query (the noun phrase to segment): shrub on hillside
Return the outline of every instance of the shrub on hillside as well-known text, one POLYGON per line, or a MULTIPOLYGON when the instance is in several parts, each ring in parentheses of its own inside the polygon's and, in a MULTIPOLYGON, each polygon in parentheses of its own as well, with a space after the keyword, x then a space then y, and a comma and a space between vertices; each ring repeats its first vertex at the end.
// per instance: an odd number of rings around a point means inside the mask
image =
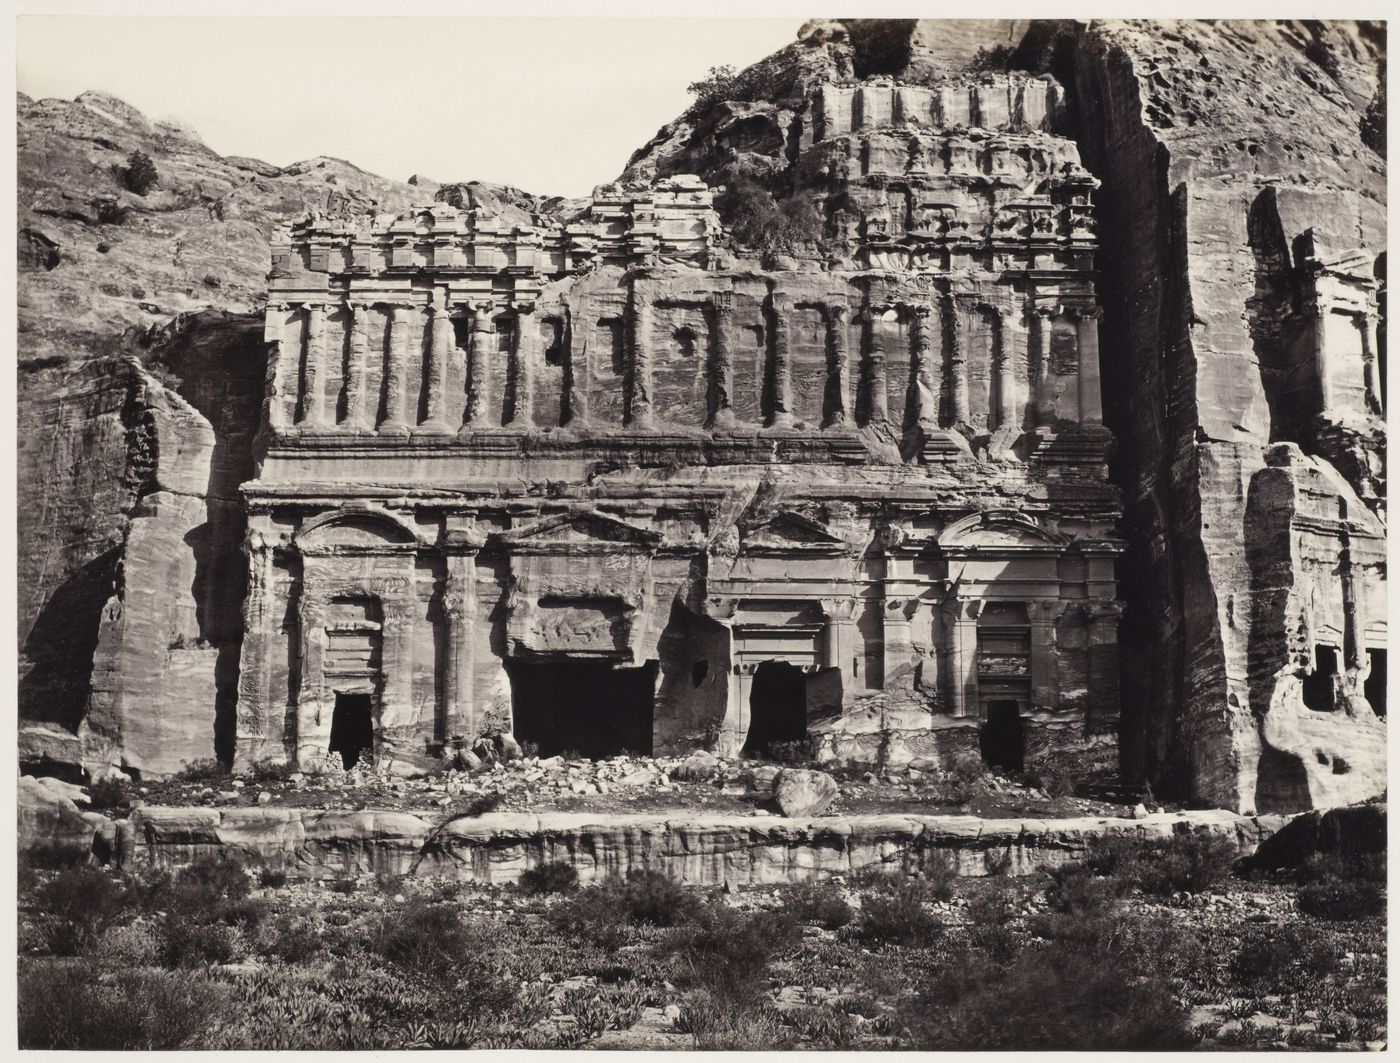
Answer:
POLYGON ((745 914, 720 903, 710 903, 697 909, 691 923, 675 931, 667 946, 673 957, 674 980, 679 984, 706 991, 722 1005, 732 1010, 750 1005, 766 991, 768 965, 779 953, 795 944, 799 937, 797 924, 786 913, 763 911, 745 914))
POLYGON ((135 194, 144 197, 160 180, 158 171, 152 159, 142 151, 136 150, 129 155, 126 166, 121 172, 121 180, 124 187, 135 194))
POLYGON ((470 931, 462 922, 456 909, 448 905, 421 900, 415 900, 398 910, 384 915, 377 924, 370 941, 371 949, 404 969, 439 979, 451 977, 462 959, 475 951, 476 943, 470 931))
POLYGON ((943 923, 924 907, 933 898, 925 883, 908 879, 894 879, 887 888, 866 893, 862 897, 860 918, 854 929, 857 938, 871 945, 895 944, 921 946, 933 943, 942 933, 943 923))
POLYGON ((806 883, 787 888, 782 895, 782 907, 785 912, 800 923, 812 924, 831 930, 839 929, 850 923, 854 916, 854 912, 837 887, 824 883, 806 883))
POLYGON ((207 785, 224 781, 230 777, 230 770, 215 759, 203 759, 191 762, 173 777, 174 782, 207 785))
POLYGON ((1174 833, 1168 841, 1147 851, 1138 861, 1135 871, 1135 881, 1144 892, 1161 895, 1177 892, 1199 893, 1215 885, 1229 876, 1237 857, 1237 848, 1230 840, 1208 831, 1174 833))
POLYGON ((104 931, 132 907, 132 897, 123 884, 107 872, 92 866, 82 866, 62 871, 33 890, 32 899, 35 908, 46 917, 41 931, 50 951, 57 955, 75 955, 93 945, 104 931))
POLYGON ((1385 895, 1382 887, 1373 881, 1325 878, 1302 886, 1297 891, 1297 905, 1306 914, 1329 921, 1352 921, 1382 914, 1385 910, 1385 895))
POLYGON ((129 808, 130 803, 122 783, 114 779, 108 778, 93 783, 88 787, 89 809, 96 811, 107 810, 124 811, 129 808))
POLYGON ((757 251, 778 254, 789 254, 812 250, 820 246, 825 228, 822 217, 807 197, 797 194, 779 200, 766 188, 752 178, 742 174, 731 178, 715 199, 715 209, 724 220, 732 237, 739 244, 757 251))
POLYGON ((19 1047, 26 1049, 89 1050, 168 1050, 184 1046, 211 1027, 219 1005, 219 992, 205 980, 152 971, 124 971, 99 981, 100 968, 85 962, 25 962, 20 965, 18 981, 19 1047))

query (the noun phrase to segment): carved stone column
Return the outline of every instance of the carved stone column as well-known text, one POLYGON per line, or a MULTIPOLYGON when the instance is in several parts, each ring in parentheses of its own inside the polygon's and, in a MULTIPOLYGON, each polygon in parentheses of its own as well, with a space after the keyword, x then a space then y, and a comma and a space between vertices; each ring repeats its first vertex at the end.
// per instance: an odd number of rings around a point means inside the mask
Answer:
POLYGON ((1088 614, 1088 726, 1091 731, 1111 732, 1116 728, 1120 712, 1120 679, 1118 648, 1118 625, 1122 610, 1121 604, 1115 601, 1103 601, 1095 604, 1088 614))
POLYGON ((886 357, 885 340, 881 326, 881 317, 888 306, 868 306, 865 316, 867 324, 868 368, 867 379, 870 423, 888 422, 888 403, 885 361, 886 357))
POLYGON ((1053 320, 1058 308, 1047 306, 1033 308, 1031 315, 1032 364, 1031 369, 1034 381, 1034 413, 1036 426, 1044 428, 1052 427, 1056 420, 1053 394, 1051 390, 1050 378, 1053 320))
POLYGON ((839 669, 842 679, 843 702, 848 702, 854 693, 856 682, 854 662, 860 643, 855 618, 857 599, 850 597, 821 599, 820 603, 826 619, 823 642, 823 658, 825 667, 839 669))
POLYGON ((938 388, 935 382, 936 368, 933 352, 933 308, 926 304, 912 306, 914 369, 917 401, 916 420, 922 429, 937 429, 939 412, 938 388))
POLYGON ((1313 322, 1314 358, 1318 383, 1318 400, 1320 404, 1319 412, 1325 414, 1333 410, 1335 406, 1334 388, 1331 379, 1329 355, 1326 336, 1327 314, 1326 309, 1314 301, 1308 306, 1307 311, 1313 322))
POLYGON ((773 369, 772 408, 769 425, 776 428, 784 428, 792 426, 791 398, 790 342, 789 322, 794 311, 793 300, 774 292, 770 296, 772 319, 773 355, 773 369))
POLYGON ((824 427, 844 426, 848 423, 849 375, 849 360, 847 326, 848 306, 833 303, 826 308, 826 320, 832 355, 831 371, 835 377, 834 386, 837 399, 824 427))
POLYGON ((1383 389, 1380 380, 1374 317, 1369 314, 1360 314, 1355 321, 1361 336, 1365 394, 1368 410, 1375 415, 1383 415, 1384 409, 1383 389))
POLYGON ((1103 424, 1099 352, 1098 319, 1101 311, 1095 309, 1084 309, 1079 312, 1077 328, 1078 362, 1078 389, 1080 424, 1099 425, 1103 424))
POLYGON ((751 717, 750 700, 753 676, 756 665, 736 662, 731 667, 726 700, 726 708, 715 753, 724 757, 738 757, 746 741, 751 717))
POLYGON ((999 308, 991 307, 989 313, 993 334, 994 348, 997 354, 998 392, 997 428, 1016 430, 1019 426, 1019 399, 1015 376, 1015 365, 1013 345, 1006 315, 999 308))
POLYGON ((495 337, 494 312, 494 303, 488 300, 471 303, 472 314, 470 324, 468 366, 468 391, 464 423, 465 428, 479 428, 489 424, 489 361, 495 337))
POLYGON ((716 428, 731 428, 736 421, 732 406, 732 397, 734 389, 733 338, 733 292, 721 291, 713 294, 711 301, 715 331, 714 345, 715 357, 712 376, 712 393, 713 397, 712 426, 716 428))
POLYGON ((388 355, 384 381, 384 402, 385 416, 377 430, 382 434, 408 435, 406 381, 405 377, 408 353, 409 333, 412 328, 413 303, 390 303, 388 355))
POLYGON ((1058 705, 1058 669, 1057 626, 1067 603, 1057 599, 1027 602, 1030 634, 1031 704, 1038 708, 1055 709, 1058 705))
POLYGON ((325 425, 326 341, 326 306, 318 303, 309 303, 304 306, 307 315, 306 334, 306 350, 302 385, 300 422, 312 426, 325 425))
POLYGON ((628 423, 634 427, 645 428, 651 425, 653 413, 651 404, 652 390, 652 346, 654 338, 654 317, 650 287, 635 279, 631 285, 627 307, 631 354, 628 400, 628 423))
POLYGON ((442 603, 446 622, 446 656, 443 678, 443 740, 449 740, 457 736, 469 738, 475 735, 476 726, 472 711, 472 691, 474 683, 473 618, 475 614, 475 560, 473 555, 448 555, 442 603))
POLYGON ((285 316, 290 308, 286 303, 274 302, 267 305, 264 334, 264 341, 270 345, 265 382, 264 423, 271 431, 279 431, 288 425, 288 416, 286 396, 290 381, 295 381, 296 366, 291 356, 291 345, 286 342, 286 325, 285 316))
POLYGON ((404 578, 405 589, 394 596, 381 600, 383 620, 382 653, 382 686, 376 732, 377 743, 384 731, 399 732, 416 724, 412 692, 412 662, 416 602, 413 595, 411 578, 404 578))
POLYGON ((969 422, 969 397, 966 358, 955 298, 950 295, 945 297, 944 306, 948 347, 948 361, 950 369, 952 394, 952 427, 966 426, 969 422))
MULTIPOLYGON (((248 568, 248 583, 243 605, 244 635, 240 654, 237 710, 235 728, 235 766, 241 768, 263 759, 268 727, 272 716, 269 676, 269 667, 273 650, 275 607, 275 591, 272 548, 264 532, 265 516, 257 515, 249 517, 249 526, 243 545, 248 568)), ((279 762, 284 759, 284 750, 278 747, 270 752, 270 758, 279 762)))
POLYGON ((368 351, 368 331, 370 306, 361 302, 352 302, 349 307, 352 316, 349 347, 343 388, 344 402, 344 424, 355 429, 368 427, 372 422, 374 412, 368 410, 364 392, 364 383, 368 351))
POLYGON ((538 326, 534 318, 535 303, 517 303, 516 308, 516 318, 513 339, 512 363, 514 384, 514 397, 510 413, 510 423, 517 427, 533 427, 535 423, 534 412, 534 396, 537 362, 539 357, 538 326))
POLYGON ((944 614, 949 636, 948 692, 951 715, 961 717, 979 714, 977 661, 978 653, 977 621, 985 604, 980 600, 957 599, 944 605, 944 614))
POLYGON ((325 703, 324 656, 327 636, 325 630, 326 591, 317 569, 317 561, 304 557, 300 592, 297 601, 301 664, 296 706, 296 737, 297 763, 302 770, 315 769, 323 763, 328 750, 332 713, 325 703))
POLYGON ((455 341, 455 334, 446 300, 446 292, 437 292, 431 307, 429 349, 423 387, 426 393, 426 417, 420 428, 426 433, 446 433, 450 431, 445 412, 446 392, 445 378, 455 341))

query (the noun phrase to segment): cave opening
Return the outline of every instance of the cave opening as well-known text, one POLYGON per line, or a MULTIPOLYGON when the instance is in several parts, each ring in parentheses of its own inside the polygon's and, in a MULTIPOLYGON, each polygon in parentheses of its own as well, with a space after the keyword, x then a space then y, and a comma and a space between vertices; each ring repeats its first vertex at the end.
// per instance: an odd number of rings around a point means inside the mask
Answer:
POLYGON ((355 766, 362 756, 373 753, 374 733, 371 695, 367 693, 349 693, 337 692, 331 726, 329 752, 341 754, 343 768, 349 769, 355 766))
POLYGON ((1386 712, 1387 650, 1373 648, 1368 650, 1370 661, 1369 673, 1364 681, 1363 692, 1368 702, 1378 717, 1385 718, 1386 712))
POLYGON ((591 759, 604 759, 620 755, 651 755, 653 736, 653 701, 659 662, 652 660, 639 667, 615 667, 609 660, 565 659, 557 660, 518 660, 506 662, 511 688, 514 736, 520 743, 532 743, 543 757, 572 754, 591 759))
POLYGON ((1018 772, 1024 769, 1024 732, 1018 704, 1015 700, 994 700, 987 703, 986 720, 980 731, 979 746, 983 760, 989 767, 1008 772, 1018 772))
POLYGON ((807 698, 805 673, 798 666, 782 661, 766 661, 759 664, 754 674, 750 696, 750 721, 747 738, 743 751, 744 756, 771 757, 774 745, 804 741, 807 737, 807 698))
POLYGON ((1308 708, 1320 712, 1330 712, 1335 710, 1335 687, 1334 678, 1338 671, 1338 651, 1336 647, 1318 643, 1315 647, 1315 663, 1312 671, 1304 675, 1302 683, 1303 701, 1308 708))

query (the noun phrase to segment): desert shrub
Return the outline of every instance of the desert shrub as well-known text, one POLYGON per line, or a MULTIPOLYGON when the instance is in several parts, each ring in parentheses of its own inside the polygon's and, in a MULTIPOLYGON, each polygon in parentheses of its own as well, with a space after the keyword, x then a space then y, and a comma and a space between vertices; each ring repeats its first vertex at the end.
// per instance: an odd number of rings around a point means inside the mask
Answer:
POLYGON ((36 909, 45 916, 42 932, 50 950, 57 955, 75 955, 94 944, 105 929, 131 908, 132 899, 127 889, 116 878, 93 866, 83 866, 62 871, 33 890, 32 900, 36 909))
POLYGON ((437 979, 445 979, 454 976, 461 962, 480 947, 454 907, 429 901, 414 900, 397 911, 383 916, 372 933, 370 945, 373 950, 400 967, 437 979))
POLYGON ((1329 852, 1315 852, 1296 871, 1295 878, 1301 884, 1332 879, 1373 882, 1383 884, 1387 881, 1386 856, 1385 852, 1361 852, 1351 853, 1329 852))
POLYGON ((89 807, 93 810, 114 810, 123 811, 129 808, 129 801, 122 783, 114 779, 108 778, 93 783, 88 787, 89 807))
POLYGON ((914 1048, 942 1050, 1132 1050, 1184 1048, 1191 1044, 1186 1015, 1166 981, 1140 977, 1115 954, 1090 954, 1060 942, 1044 947, 1022 949, 1005 969, 967 956, 944 964, 903 1018, 914 1048))
POLYGON ((98 952, 104 962, 118 968, 157 966, 161 960, 161 936, 158 926, 149 920, 141 919, 128 924, 109 927, 101 936, 98 952))
POLYGON ((173 781, 183 783, 207 785, 227 780, 230 776, 229 768, 212 758, 193 761, 173 777, 173 781))
POLYGON ((161 930, 160 962, 167 968, 183 968, 214 964, 226 964, 244 958, 244 940, 241 933, 236 927, 216 922, 202 922, 171 916, 165 922, 161 930))
POLYGON ((943 923, 926 909, 925 905, 931 898, 925 884, 917 880, 895 879, 890 888, 863 894, 860 919, 855 928, 855 937, 869 944, 901 944, 918 946, 932 944, 942 933, 943 923))
POLYGON ((823 883, 810 883, 793 886, 782 892, 782 906, 784 911, 798 922, 816 925, 831 930, 839 929, 850 923, 854 917, 854 912, 837 887, 823 883))
POLYGON ((122 225, 130 215, 130 208, 123 206, 114 199, 106 198, 99 198, 93 205, 97 223, 107 225, 122 225))
POLYGON ((126 166, 121 172, 121 180, 124 187, 137 195, 144 197, 159 181, 159 173, 152 159, 142 151, 136 150, 129 155, 126 166))
POLYGON ((55 870, 75 867, 86 863, 91 855, 90 851, 71 845, 65 845, 52 842, 44 842, 30 846, 24 852, 24 861, 22 866, 26 866, 30 869, 55 870))
POLYGON ((673 958, 674 981, 685 986, 704 989, 720 1002, 731 1009, 746 1006, 764 993, 768 966, 778 953, 794 944, 799 937, 797 923, 784 913, 763 911, 747 914, 739 912, 721 903, 711 903, 697 909, 693 922, 675 931, 665 946, 673 958))
POLYGON ((1097 875, 1130 877, 1144 846, 1144 842, 1134 835, 1118 834, 1105 834, 1092 837, 1086 849, 1084 860, 1085 865, 1097 875))
POLYGON ((545 895, 570 892, 576 889, 578 884, 578 875, 573 865, 566 861, 547 861, 528 869, 520 875, 519 884, 521 891, 531 895, 545 895))
POLYGON ((289 782, 298 769, 295 764, 283 761, 279 762, 268 759, 263 759, 254 764, 245 774, 252 782, 259 783, 289 782))
POLYGON ((1018 894, 1004 888, 982 892, 970 900, 967 910, 966 934, 972 947, 995 963, 1008 963, 1020 946, 1009 924, 1016 918, 1018 894))
POLYGON ((257 951, 264 956, 276 957, 290 964, 304 963, 323 952, 322 925, 313 919, 284 912, 278 914, 272 921, 265 923, 257 941, 257 951))
POLYGON ((229 900, 240 900, 249 896, 252 884, 243 864, 235 858, 206 854, 197 858, 179 872, 176 881, 180 888, 203 894, 216 901, 229 900))
POLYGON ((678 926, 692 918, 699 905, 694 895, 662 874, 648 869, 634 869, 623 879, 612 877, 598 884, 576 892, 566 902, 551 907, 547 917, 556 930, 573 937, 581 937, 605 948, 616 948, 628 939, 628 925, 678 926))
POLYGON ((1187 928, 1168 916, 1163 915, 1151 918, 1140 917, 1119 923, 1116 943, 1135 970, 1142 974, 1182 980, 1198 991, 1210 990, 1218 984, 1220 972, 1217 951, 1196 931, 1187 928))
POLYGON ((337 879, 325 881, 325 888, 331 892, 343 895, 348 895, 356 892, 358 885, 355 879, 337 879))
POLYGON ((1326 878, 1300 887, 1296 896, 1298 907, 1306 914, 1329 921, 1351 921, 1381 914, 1385 911, 1385 896, 1381 886, 1373 881, 1326 878))
POLYGON ((1063 913, 1078 914, 1101 913, 1111 906, 1122 893, 1123 881, 1114 877, 1102 877, 1094 875, 1087 867, 1072 864, 1050 871, 1051 883, 1046 892, 1046 899, 1053 910, 1063 913))
POLYGON ((689 920, 697 910, 697 900, 692 893, 662 873, 648 869, 632 869, 620 885, 619 898, 629 920, 634 923, 668 927, 677 926, 689 920))
POLYGON ((797 765, 810 763, 815 759, 814 741, 809 737, 807 738, 769 742, 766 751, 766 759, 776 763, 797 765))
POLYGON ((1336 971, 1341 964, 1341 949, 1331 938, 1314 927, 1303 924, 1285 924, 1280 926, 1251 926, 1246 929, 1229 962, 1229 972, 1232 979, 1244 986, 1258 989, 1303 988, 1336 971))
POLYGON ((1075 779, 1067 770, 1051 765, 1045 765, 1026 771, 1023 775, 1023 780, 1026 785, 1040 790, 1053 799, 1071 796, 1075 789, 1075 779))
POLYGON ((259 870, 257 877, 258 887, 272 889, 279 889, 286 885, 288 878, 287 871, 278 868, 264 867, 259 870))
POLYGON ((498 792, 493 792, 476 796, 469 801, 462 814, 466 816, 476 817, 490 813, 499 807, 504 799, 504 795, 498 792))
POLYGON ((733 239, 741 245, 761 252, 789 254, 813 249, 821 245, 825 222, 808 197, 798 194, 779 200, 765 187, 750 177, 740 174, 729 180, 715 199, 715 208, 725 222, 733 239))
POLYGON ((705 1051, 756 1051, 785 1049, 791 1046, 792 1036, 778 1011, 769 1005, 739 1009, 727 1008, 705 991, 697 991, 687 995, 680 1006, 680 1015, 676 1021, 676 1030, 692 1035, 694 1049, 705 1051))
POLYGON ((710 68, 706 77, 691 83, 687 87, 687 92, 696 97, 697 103, 705 105, 729 99, 738 81, 738 75, 734 67, 728 64, 710 68))
POLYGON ((1175 892, 1199 893, 1213 886, 1230 875, 1237 856, 1236 846, 1229 840, 1213 832, 1176 832, 1167 842, 1148 851, 1138 863, 1135 876, 1137 884, 1145 892, 1152 894, 1169 894, 1175 892))
POLYGON ((961 751, 950 757, 943 768, 932 781, 931 794, 937 800, 943 803, 961 805, 970 801, 976 795, 976 785, 988 772, 979 754, 969 751, 961 751))
POLYGON ((22 963, 18 981, 19 1046, 28 1049, 95 1050, 169 1050, 186 1044, 210 1027, 220 1002, 218 990, 205 981, 159 972, 124 971, 99 981, 99 968, 86 962, 22 963))

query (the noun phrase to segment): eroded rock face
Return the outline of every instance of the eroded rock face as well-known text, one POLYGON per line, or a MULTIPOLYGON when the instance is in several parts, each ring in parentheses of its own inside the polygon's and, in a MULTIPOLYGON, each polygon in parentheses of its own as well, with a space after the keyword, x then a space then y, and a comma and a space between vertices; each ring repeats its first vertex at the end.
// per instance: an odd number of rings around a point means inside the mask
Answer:
POLYGON ((110 96, 21 103, 21 291, 21 629, 26 714, 81 732, 87 757, 161 774, 207 754, 330 763, 366 741, 407 762, 512 729, 523 742, 728 752, 805 740, 822 759, 948 764, 956 756, 1101 773, 1121 742, 1128 779, 1236 809, 1287 810, 1363 798, 1384 788, 1384 163, 1376 134, 1383 42, 1374 27, 1340 23, 1059 23, 814 20, 792 45, 706 94, 633 156, 620 180, 575 203, 476 184, 390 183, 330 159, 285 168, 215 156, 187 131, 158 127, 110 96), (157 159, 161 188, 139 198, 108 177, 138 147, 157 159), (204 304, 233 313, 123 342, 117 333, 204 304), (541 705, 538 691, 565 691, 609 727, 582 726, 541 705), (66 351, 138 355, 52 369, 66 351), (299 217, 272 245, 271 304, 260 307, 272 228, 299 217), (117 292, 113 263, 137 280, 117 292))

